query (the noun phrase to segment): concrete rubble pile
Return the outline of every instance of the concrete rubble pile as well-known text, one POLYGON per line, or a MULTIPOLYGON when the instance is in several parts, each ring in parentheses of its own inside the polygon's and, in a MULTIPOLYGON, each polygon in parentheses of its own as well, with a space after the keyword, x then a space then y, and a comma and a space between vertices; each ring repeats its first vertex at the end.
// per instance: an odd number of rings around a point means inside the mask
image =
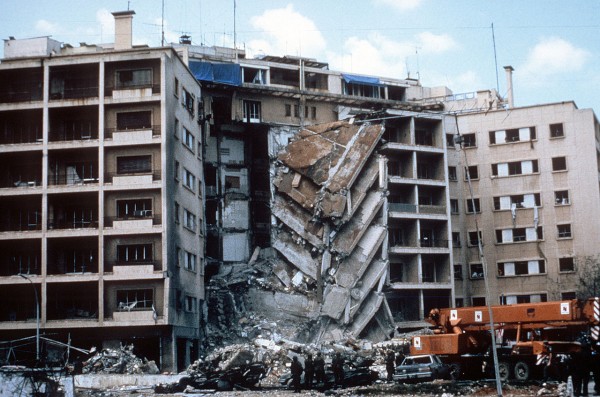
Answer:
POLYGON ((274 181, 275 188, 272 212, 277 221, 272 237, 272 243, 278 255, 272 270, 281 285, 291 289, 300 289, 302 293, 275 292, 265 302, 273 312, 282 312, 312 320, 308 342, 315 342, 359 337, 375 341, 385 340, 394 334, 393 318, 383 292, 388 266, 386 240, 387 218, 383 209, 387 204, 386 157, 376 153, 384 129, 382 124, 340 121, 307 127, 298 133, 278 156, 274 181))
POLYGON ((115 374, 159 374, 159 369, 155 362, 137 357, 133 352, 134 345, 128 345, 126 346, 121 346, 120 349, 104 349, 83 362, 82 374, 94 373, 115 374))

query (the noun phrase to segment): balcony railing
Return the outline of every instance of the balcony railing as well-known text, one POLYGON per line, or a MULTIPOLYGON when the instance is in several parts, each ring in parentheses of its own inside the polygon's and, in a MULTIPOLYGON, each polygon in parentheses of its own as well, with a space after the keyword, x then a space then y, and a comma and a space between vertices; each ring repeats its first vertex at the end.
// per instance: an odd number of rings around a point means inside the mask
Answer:
POLYGON ((425 247, 443 248, 447 248, 449 240, 441 239, 437 239, 423 238, 419 240, 420 247, 424 248, 425 247))
POLYGON ((446 207, 444 206, 432 205, 419 205, 418 207, 419 213, 430 214, 436 214, 445 215, 446 213, 446 207))
POLYGON ((152 180, 155 181, 159 181, 161 178, 161 170, 159 169, 155 169, 149 172, 129 173, 125 174, 113 172, 106 173, 106 180, 111 182, 114 177, 128 177, 137 176, 152 175, 152 180))
POLYGON ((39 87, 35 86, 36 82, 30 83, 21 83, 21 84, 13 82, 11 84, 10 91, 0 91, 0 103, 13 103, 17 102, 38 101, 42 100, 43 96, 41 86, 41 82, 39 83, 39 87))
POLYGON ((113 87, 115 86, 106 86, 105 91, 105 96, 112 96, 114 91, 127 90, 133 90, 138 89, 151 88, 153 94, 157 94, 161 92, 160 84, 140 84, 138 85, 132 85, 113 87))
POLYGON ((28 177, 22 176, 21 178, 9 177, 9 181, 5 182, 4 183, 0 182, 0 188, 29 188, 38 187, 42 185, 41 181, 41 177, 33 176, 28 177))
POLYGON ((92 175, 80 177, 71 173, 57 173, 59 174, 48 175, 48 186, 67 185, 95 184, 99 183, 98 175, 92 175))
POLYGON ((71 229, 94 228, 98 228, 98 221, 94 219, 73 219, 69 220, 53 220, 48 222, 48 229, 71 229))
POLYGON ((141 214, 135 214, 130 216, 116 217, 118 216, 112 217, 105 217, 105 227, 113 227, 115 221, 129 221, 148 220, 152 220, 152 225, 160 225, 162 220, 162 215, 159 213, 154 213, 148 209, 144 211, 137 211, 141 214))
POLYGON ((113 139, 113 133, 132 133, 140 131, 144 131, 151 130, 153 135, 151 136, 156 137, 161 135, 161 125, 153 125, 149 127, 122 129, 111 127, 113 128, 105 128, 105 139, 113 139))
POLYGON ((49 142, 55 142, 74 141, 83 140, 98 139, 98 132, 97 128, 88 131, 69 132, 61 131, 49 131, 49 142))
POLYGON ((40 125, 39 128, 27 131, 18 132, 8 131, 0 137, 0 144, 12 144, 35 143, 42 143, 42 129, 40 125))
POLYGON ((0 224, 0 232, 19 231, 37 231, 41 230, 41 221, 36 222, 38 223, 33 222, 29 223, 27 222, 0 224))
MULTIPOLYGON (((90 85, 82 84, 82 86, 77 87, 65 88, 63 91, 53 92, 49 95, 51 100, 69 99, 78 99, 83 98, 98 97, 98 85, 90 85)), ((91 83, 97 84, 96 80, 92 80, 91 83)))
POLYGON ((389 212, 390 211, 397 212, 412 213, 416 213, 417 211, 417 205, 405 203, 388 203, 389 212))
POLYGON ((162 268, 162 260, 143 259, 145 260, 133 261, 109 261, 105 262, 105 272, 114 272, 114 267, 127 266, 137 266, 152 265, 154 271, 160 271, 162 268))

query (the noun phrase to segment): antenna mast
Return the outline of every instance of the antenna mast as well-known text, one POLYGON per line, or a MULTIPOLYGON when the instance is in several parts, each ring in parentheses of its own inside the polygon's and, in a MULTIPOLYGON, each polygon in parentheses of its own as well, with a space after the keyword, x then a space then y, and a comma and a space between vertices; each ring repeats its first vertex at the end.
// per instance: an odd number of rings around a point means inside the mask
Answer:
POLYGON ((496 43, 495 41, 494 26, 492 22, 491 27, 493 41, 493 45, 495 64, 496 81, 497 85, 497 91, 499 94, 500 89, 499 88, 498 67, 496 49, 496 43))
POLYGON ((164 32, 164 0, 162 0, 161 5, 162 5, 161 18, 161 46, 164 46, 165 37, 164 32))
POLYGON ((233 17, 234 31, 233 39, 234 43, 233 44, 235 55, 236 60, 237 60, 238 54, 237 55, 236 36, 236 0, 233 0, 234 10, 233 8, 234 13, 233 17))

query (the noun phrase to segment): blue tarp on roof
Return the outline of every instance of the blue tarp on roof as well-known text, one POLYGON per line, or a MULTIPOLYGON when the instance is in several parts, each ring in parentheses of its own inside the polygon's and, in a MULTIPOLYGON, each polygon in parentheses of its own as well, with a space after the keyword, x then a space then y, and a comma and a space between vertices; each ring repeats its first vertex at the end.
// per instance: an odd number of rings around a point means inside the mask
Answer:
POLYGON ((349 83, 356 84, 362 84, 376 86, 382 86, 381 82, 380 82, 379 78, 348 74, 342 74, 342 76, 346 83, 351 84, 349 83))
POLYGON ((207 81, 237 86, 241 86, 241 68, 239 64, 225 63, 215 63, 190 60, 189 67, 196 79, 200 81, 207 81))

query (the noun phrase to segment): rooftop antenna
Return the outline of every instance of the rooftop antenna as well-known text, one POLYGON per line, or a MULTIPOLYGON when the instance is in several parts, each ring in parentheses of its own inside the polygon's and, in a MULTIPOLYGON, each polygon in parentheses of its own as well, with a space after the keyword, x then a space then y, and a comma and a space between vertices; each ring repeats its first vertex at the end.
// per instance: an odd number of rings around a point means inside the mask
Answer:
POLYGON ((161 4, 162 8, 161 15, 161 46, 164 46, 165 42, 164 25, 164 0, 162 0, 161 4))
POLYGON ((418 51, 419 47, 417 46, 415 46, 416 62, 416 70, 417 80, 420 81, 420 75, 419 60, 418 51))
POLYGON ((127 11, 131 10, 130 9, 130 1, 126 2, 128 3, 127 7, 127 11))
POLYGON ((233 44, 235 55, 236 62, 238 59, 238 55, 236 45, 236 0, 233 0, 233 2, 234 10, 233 8, 234 13, 233 17, 234 31, 233 41, 235 42, 233 44))
POLYGON ((496 50, 496 46, 494 29, 494 25, 492 22, 491 27, 493 43, 494 56, 495 64, 496 81, 497 85, 497 92, 499 92, 499 83, 498 70, 498 66, 496 50))

